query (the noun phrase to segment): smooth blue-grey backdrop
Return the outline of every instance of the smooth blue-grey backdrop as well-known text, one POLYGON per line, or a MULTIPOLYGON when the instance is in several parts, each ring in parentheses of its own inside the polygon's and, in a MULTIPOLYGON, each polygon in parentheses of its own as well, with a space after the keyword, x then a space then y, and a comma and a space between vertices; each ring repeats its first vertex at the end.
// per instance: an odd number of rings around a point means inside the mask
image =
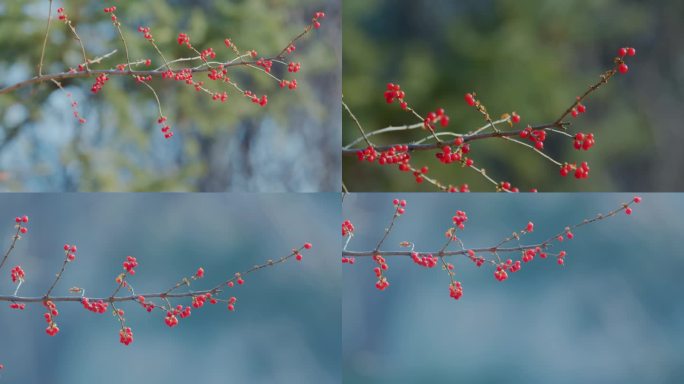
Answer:
MULTIPOLYGON (((374 288, 373 261, 359 258, 355 265, 343 268, 343 374, 345 383, 663 383, 679 383, 684 373, 684 306, 682 302, 684 259, 679 245, 684 227, 684 196, 673 194, 646 194, 631 218, 623 214, 575 232, 577 238, 562 245, 569 252, 563 269, 552 260, 535 260, 502 284, 494 280, 492 268, 478 268, 464 259, 455 259, 457 279, 463 282, 464 296, 457 302, 448 296, 448 276, 438 268, 426 270, 405 259, 389 259, 389 288, 382 293, 374 288)), ((344 217, 352 220, 358 230, 348 249, 372 250, 392 215, 391 199, 396 196, 408 200, 408 210, 386 242, 384 249, 398 249, 400 240, 416 241, 419 250, 436 250, 444 243, 444 233, 456 209, 466 210, 470 219, 461 237, 467 247, 490 246, 532 220, 537 224, 531 240, 545 239, 570 224, 611 209, 633 196, 625 194, 541 194, 507 195, 366 194, 349 196, 344 205, 344 217)))
POLYGON ((78 304, 60 304, 58 321, 61 331, 54 339, 44 335, 43 306, 31 306, 21 313, 10 309, 5 302, 0 308, 0 362, 5 365, 0 381, 10 383, 90 383, 153 382, 334 383, 340 381, 340 308, 339 229, 340 215, 338 194, 295 195, 291 194, 104 194, 20 195, 4 194, 0 200, 2 248, 8 245, 14 215, 30 215, 30 231, 19 244, 8 265, 0 273, 0 293, 14 290, 9 278, 9 268, 20 263, 27 272, 27 281, 20 291, 21 295, 43 295, 64 257, 61 247, 65 242, 78 244, 77 261, 69 266, 55 292, 61 294, 73 286, 85 287, 89 296, 106 295, 113 291, 115 278, 126 255, 136 255, 140 264, 131 281, 138 293, 163 290, 202 266, 207 270, 205 279, 192 285, 194 289, 215 284, 262 261, 288 254, 292 248, 309 241, 315 245, 301 263, 291 262, 248 276, 245 285, 234 290, 239 299, 236 312, 230 314, 223 304, 199 309, 172 330, 165 325, 161 313, 150 315, 137 305, 125 305, 128 322, 135 334, 135 342, 126 348, 118 342, 118 321, 108 313, 100 315, 87 312, 78 304))

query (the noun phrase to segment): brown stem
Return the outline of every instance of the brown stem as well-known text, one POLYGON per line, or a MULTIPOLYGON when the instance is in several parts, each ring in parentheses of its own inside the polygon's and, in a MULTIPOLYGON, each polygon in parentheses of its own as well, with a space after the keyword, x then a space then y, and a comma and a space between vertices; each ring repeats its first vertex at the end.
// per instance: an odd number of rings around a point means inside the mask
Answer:
MULTIPOLYGON (((474 134, 461 136, 464 143, 491 138, 501 138, 518 136, 525 129, 518 129, 520 130, 502 131, 474 134)), ((408 151, 418 151, 431 150, 440 148, 445 144, 442 142, 434 142, 436 143, 420 144, 407 144, 408 151)), ((544 130, 558 128, 562 128, 568 124, 563 122, 554 123, 532 126, 531 128, 535 130, 544 130)), ((386 151, 396 147, 397 143, 392 145, 378 146, 374 146, 374 149, 379 152, 386 151)), ((360 148, 351 148, 347 149, 343 149, 342 154, 347 156, 356 155, 360 148)))
POLYGON ((8 249, 5 253, 3 257, 2 261, 0 261, 0 271, 8 259, 11 253, 14 249, 16 245, 16 243, 20 238, 20 233, 21 227, 17 225, 17 229, 9 248, 8 249))
POLYGON ((53 0, 49 0, 49 9, 46 29, 43 42, 40 58, 38 69, 38 76, 42 76, 42 69, 44 60, 44 56, 49 35, 49 33, 52 17, 52 10, 53 0))
POLYGON ((556 123, 560 123, 564 118, 568 116, 577 105, 579 103, 586 99, 590 94, 594 92, 609 81, 609 79, 617 73, 617 68, 620 63, 622 63, 622 59, 616 58, 615 63, 615 67, 605 72, 600 76, 600 80, 591 86, 580 96, 576 100, 556 121, 556 123))
MULTIPOLYGON (((600 214, 593 218, 584 220, 576 224, 567 227, 562 231, 537 244, 527 245, 520 245, 516 247, 500 247, 505 241, 500 242, 496 245, 484 248, 474 248, 455 251, 444 251, 445 248, 439 251, 425 252, 415 252, 421 255, 435 254, 441 257, 466 255, 471 251, 478 253, 505 253, 518 252, 530 249, 540 248, 545 249, 552 247, 551 243, 559 237, 567 232, 567 228, 571 230, 577 228, 600 221, 613 216, 627 209, 634 201, 628 203, 624 203, 619 207, 605 214, 600 214)), ((416 251, 380 251, 376 249, 372 251, 343 251, 341 256, 348 257, 371 257, 375 255, 379 255, 383 257, 404 256, 409 256, 416 251)), ((383 236, 387 238, 387 233, 383 236)))
POLYGON ((55 280, 54 281, 44 296, 45 301, 46 300, 48 299, 50 294, 53 290, 58 282, 61 278, 65 270, 67 263, 69 262, 68 257, 68 251, 66 255, 60 270, 56 276, 55 280))
MULTIPOLYGON (((359 121, 358 119, 344 101, 342 101, 342 104, 345 109, 351 117, 357 127, 362 135, 368 146, 373 147, 374 147, 362 126, 359 121)), ((349 150, 351 151, 355 154, 359 150, 349 150)), ((342 154, 346 154, 344 149, 342 154)))
MULTIPOLYGON (((88 299, 92 301, 101 301, 110 303, 119 302, 137 301, 140 296, 147 298, 161 298, 166 300, 170 298, 186 298, 205 294, 209 293, 214 294, 222 292, 224 286, 231 282, 237 281, 238 276, 245 276, 265 268, 277 265, 286 261, 302 251, 305 247, 301 247, 287 255, 275 260, 269 260, 262 264, 254 266, 244 272, 242 272, 210 289, 204 290, 180 293, 168 293, 168 290, 163 292, 137 294, 135 295, 119 296, 111 295, 107 297, 89 297, 88 299)), ((46 295, 39 297, 0 296, 0 302, 35 303, 39 303, 48 300, 55 302, 81 302, 82 297, 78 296, 49 296, 55 286, 60 279, 65 268, 66 262, 65 261, 57 278, 46 295)))
MULTIPOLYGON (((85 78, 100 74, 105 74, 109 76, 126 76, 131 75, 146 76, 161 77, 165 71, 161 70, 126 70, 122 71, 109 69, 111 70, 92 70, 85 72, 64 72, 44 75, 31 78, 0 89, 0 94, 6 94, 33 84, 40 83, 45 81, 58 80, 77 78, 85 78)), ((231 67, 244 66, 256 64, 256 61, 247 61, 243 62, 224 63, 224 67, 231 67)), ((208 72, 210 68, 192 68, 190 72, 197 73, 208 72)))

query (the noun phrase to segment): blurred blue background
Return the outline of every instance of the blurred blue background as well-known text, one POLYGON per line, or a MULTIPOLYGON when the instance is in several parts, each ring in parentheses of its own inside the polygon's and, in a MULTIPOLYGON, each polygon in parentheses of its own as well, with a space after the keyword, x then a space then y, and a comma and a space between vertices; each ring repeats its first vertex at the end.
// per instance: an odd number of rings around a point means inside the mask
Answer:
MULTIPOLYGON (((464 296, 457 302, 449 297, 447 274, 437 268, 429 270, 414 265, 408 258, 390 259, 388 275, 391 286, 383 293, 374 288, 373 262, 358 257, 355 265, 343 268, 343 373, 345 383, 602 383, 679 383, 684 372, 684 306, 681 299, 684 258, 678 247, 684 227, 684 196, 672 194, 645 194, 631 218, 624 214, 575 231, 576 239, 562 243, 568 253, 565 269, 552 260, 536 259, 502 283, 495 281, 492 267, 479 269, 465 259, 453 259, 457 277, 464 285, 464 296)), ((363 194, 349 196, 344 205, 344 218, 353 220, 357 232, 348 250, 373 250, 392 214, 391 198, 405 198, 408 202, 407 214, 401 218, 383 249, 398 249, 400 240, 415 241, 419 250, 437 250, 444 242, 444 233, 457 209, 466 210, 470 219, 461 235, 466 247, 491 246, 532 220, 537 226, 528 241, 544 240, 568 225, 617 207, 634 196, 625 194, 459 195, 409 194, 363 194)))
POLYGON ((20 291, 21 295, 39 296, 45 293, 64 257, 61 247, 66 242, 79 246, 76 262, 69 266, 54 293, 63 295, 72 286, 84 287, 88 296, 109 295, 115 288, 114 280, 126 255, 135 255, 140 263, 131 282, 138 293, 164 290, 203 265, 207 277, 193 284, 193 288, 211 287, 238 272, 269 259, 287 255, 291 249, 308 241, 314 244, 301 263, 290 262, 246 276, 246 284, 232 291, 238 297, 237 310, 230 314, 223 304, 197 309, 172 330, 164 324, 162 313, 149 314, 136 304, 123 305, 128 323, 133 329, 135 340, 128 348, 119 343, 117 320, 108 313, 100 315, 87 312, 77 303, 59 305, 60 315, 57 320, 61 331, 54 339, 44 334, 43 306, 32 305, 22 312, 11 310, 5 302, 0 309, 0 363, 4 364, 1 382, 50 383, 195 382, 295 383, 340 383, 340 309, 339 224, 339 194, 296 195, 196 194, 173 194, 21 195, 5 194, 0 200, 5 226, 1 230, 3 251, 9 243, 13 217, 22 213, 30 216, 30 231, 19 243, 0 280, 0 292, 10 295, 13 290, 9 277, 9 268, 20 263, 27 273, 27 281, 20 291))

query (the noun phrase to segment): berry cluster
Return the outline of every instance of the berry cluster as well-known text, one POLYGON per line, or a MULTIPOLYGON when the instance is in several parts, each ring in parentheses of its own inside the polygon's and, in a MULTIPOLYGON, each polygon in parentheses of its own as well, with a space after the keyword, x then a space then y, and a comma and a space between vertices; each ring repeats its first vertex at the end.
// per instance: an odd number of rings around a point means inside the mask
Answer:
POLYGON ((125 327, 120 330, 120 343, 121 343, 127 346, 134 340, 132 331, 130 327, 125 327))
POLYGON ((477 102, 473 93, 466 93, 464 97, 464 99, 468 105, 472 107, 476 106, 477 102))
POLYGON ((372 259, 379 265, 373 269, 374 272, 377 278, 377 281, 375 285, 377 289, 382 291, 389 287, 389 282, 385 276, 383 272, 389 269, 385 259, 379 254, 375 254, 372 259))
POLYGON ((463 294, 462 282, 455 280, 454 265, 446 261, 446 257, 467 256, 478 268, 488 263, 494 268, 493 275, 497 281, 502 282, 510 278, 510 274, 520 272, 524 263, 531 263, 538 255, 540 259, 546 259, 550 256, 555 257, 557 265, 564 266, 568 252, 561 250, 557 253, 552 253, 548 250, 554 245, 575 238, 574 229, 588 224, 597 222, 616 215, 623 211, 628 215, 632 214, 631 204, 638 204, 643 200, 637 196, 628 203, 624 203, 620 207, 605 214, 600 214, 594 218, 585 220, 573 226, 567 226, 561 232, 535 244, 527 245, 522 244, 522 238, 535 232, 534 223, 530 221, 524 228, 492 246, 479 248, 466 248, 464 244, 455 234, 457 230, 464 230, 468 217, 464 211, 458 210, 452 217, 452 226, 444 233, 449 240, 440 250, 432 252, 419 252, 414 250, 415 245, 411 242, 405 241, 400 242, 400 246, 412 248, 410 252, 400 251, 382 251, 381 246, 395 225, 395 221, 399 215, 398 210, 405 208, 405 202, 394 199, 393 204, 395 211, 390 224, 375 249, 367 252, 349 251, 345 247, 342 252, 342 259, 344 264, 354 264, 348 261, 350 257, 371 257, 376 265, 373 269, 376 279, 375 287, 382 292, 390 286, 386 273, 389 268, 387 261, 387 257, 404 257, 408 254, 414 264, 425 268, 432 269, 441 263, 442 267, 449 277, 449 296, 457 300, 461 298, 463 294), (504 260, 500 255, 504 253, 519 253, 520 259, 509 258, 504 260), (449 250, 449 246, 455 243, 461 247, 457 250, 449 250), (518 246, 511 246, 507 244, 515 241, 518 246), (490 254, 492 258, 487 258, 481 254, 490 254))
MULTIPOLYGON (((138 28, 138 32, 140 32, 146 40, 152 41, 153 40, 153 36, 152 35, 151 30, 149 27, 139 26, 138 28)), ((148 64, 146 62, 146 65, 150 65, 148 64)))
POLYGON ((138 263, 136 258, 131 256, 127 256, 125 261, 123 263, 123 269, 131 275, 135 275, 135 270, 134 268, 138 266, 138 263))
POLYGON ((578 101, 576 106, 573 109, 572 107, 571 113, 572 117, 576 118, 577 117, 581 114, 585 113, 586 111, 586 106, 584 105, 580 102, 579 101, 580 98, 578 96, 578 101))
MULTIPOLYGON (((255 65, 259 67, 262 67, 266 73, 270 73, 272 68, 273 62, 273 61, 268 59, 262 58, 261 58, 256 61, 255 65)), ((289 70, 290 66, 288 66, 289 70)))
POLYGON ((96 300, 92 302, 87 298, 83 297, 81 301, 82 306, 87 310, 95 313, 102 314, 106 312, 108 308, 109 304, 101 300, 96 300))
POLYGON ((544 142, 546 139, 546 130, 542 129, 534 129, 529 125, 519 133, 520 138, 525 139, 529 139, 534 145, 537 150, 544 150, 544 142))
POLYGON ((407 204, 406 200, 393 199, 393 205, 395 208, 395 216, 397 216, 401 215, 405 213, 405 209, 407 204))
POLYGON ((58 18, 60 21, 68 22, 68 17, 63 7, 59 7, 57 10, 58 18))
POLYGON ((295 73, 299 72, 301 68, 301 63, 297 62, 290 62, 288 65, 288 72, 295 73))
POLYGON ((448 126, 450 119, 443 108, 439 108, 434 112, 428 113, 423 122, 425 128, 434 131, 435 127, 434 124, 438 122, 440 126, 444 128, 448 126))
POLYGON ((618 64, 618 71, 623 74, 626 74, 629 70, 629 68, 627 64, 621 59, 625 57, 626 56, 635 56, 636 54, 636 49, 631 47, 623 47, 625 48, 620 48, 618 51, 618 56, 620 60, 618 64))
POLYGON ((546 160, 559 167, 562 176, 566 176, 572 172, 577 179, 586 179, 589 175, 589 165, 585 162, 575 163, 561 162, 544 152, 546 140, 551 136, 563 139, 572 139, 574 149, 589 150, 595 143, 594 133, 569 133, 570 122, 566 118, 570 116, 576 118, 588 111, 585 102, 592 93, 607 83, 609 79, 617 73, 627 73, 625 58, 636 55, 636 49, 627 47, 619 50, 613 68, 603 73, 599 81, 592 85, 580 96, 576 97, 572 104, 558 119, 551 123, 527 126, 521 129, 514 127, 522 121, 521 115, 516 112, 505 113, 498 119, 492 118, 485 105, 475 92, 469 92, 464 95, 464 102, 482 115, 485 125, 477 129, 463 133, 446 131, 436 132, 438 126, 445 128, 450 127, 450 119, 442 107, 424 115, 416 112, 406 101, 406 93, 397 83, 388 83, 383 95, 388 104, 399 103, 402 109, 410 112, 419 122, 402 126, 391 126, 367 132, 345 103, 347 111, 363 135, 342 148, 343 155, 356 155, 360 161, 372 163, 377 161, 378 165, 396 165, 401 172, 411 172, 416 182, 420 184, 426 181, 441 190, 450 192, 469 191, 469 187, 443 183, 433 178, 425 176, 427 167, 413 164, 412 153, 416 151, 435 151, 435 155, 439 162, 446 165, 456 163, 479 174, 498 191, 517 192, 519 188, 501 186, 506 182, 498 181, 492 177, 491 173, 476 165, 472 158, 466 155, 471 151, 470 144, 480 140, 493 139, 501 139, 533 149, 546 160), (371 138, 377 135, 413 130, 423 128, 429 132, 420 139, 408 144, 401 143, 380 146, 372 143, 371 138), (366 145, 362 148, 353 148, 356 144, 365 141, 366 145), (508 126, 509 130, 504 130, 501 126, 508 126))
POLYGON ((463 295, 463 291, 461 283, 457 281, 455 281, 449 285, 450 297, 451 297, 456 300, 460 299, 463 295))
POLYGON ((354 232, 354 225, 351 221, 347 220, 345 220, 342 224, 342 236, 345 237, 348 235, 351 236, 354 232))
POLYGON ((111 13, 111 17, 113 22, 117 21, 117 19, 114 13, 116 10, 117 9, 116 6, 110 6, 112 7, 107 7, 103 9, 104 13, 111 13))
POLYGON ((315 13, 312 19, 312 24, 315 29, 319 29, 321 25, 320 20, 321 19, 325 18, 325 13, 320 11, 315 13))
POLYGON ((234 311, 235 309, 235 304, 237 300, 237 298, 233 296, 231 297, 230 297, 228 301, 227 308, 230 311, 234 311))
POLYGON ((74 261, 76 257, 77 247, 76 245, 64 244, 63 249, 65 253, 66 257, 69 262, 73 262, 74 261))
POLYGON ((103 73, 97 76, 95 82, 91 87, 91 91, 93 94, 97 94, 103 87, 109 79, 107 75, 103 73))
MULTIPOLYGON (((303 255, 301 253, 298 249, 293 249, 292 251, 295 256, 296 261, 300 261, 303 259, 303 255)), ((303 248, 308 250, 312 247, 311 243, 305 243, 303 248)))
POLYGON ((196 296, 195 295, 192 299, 192 307, 196 308, 200 308, 204 306, 205 303, 208 299, 211 304, 217 304, 217 299, 213 298, 211 293, 205 293, 207 294, 196 296))
POLYGON ((405 110, 408 109, 408 104, 404 100, 405 96, 405 92, 401 90, 401 86, 397 84, 387 83, 387 88, 384 94, 385 99, 388 104, 392 104, 395 101, 399 101, 401 108, 405 110))
POLYGON ((16 266, 11 269, 11 279, 13 283, 22 282, 25 280, 25 273, 21 266, 16 266))
MULTIPOLYGON (((350 220, 344 220, 342 223, 342 237, 348 239, 346 240, 347 244, 350 241, 354 234, 354 226, 350 220)), ((353 264, 355 263, 355 259, 352 257, 342 257, 342 263, 346 263, 353 264)))
POLYGON ((561 166, 560 172, 561 176, 566 176, 574 170, 574 177, 577 179, 583 179, 588 178, 590 169, 587 162, 582 162, 579 167, 574 163, 572 164, 566 163, 561 166))
POLYGON ((432 268, 436 266, 438 262, 438 259, 431 254, 424 255, 420 255, 416 252, 411 252, 411 257, 414 263, 421 266, 428 268, 432 268))
POLYGON ((59 313, 56 306, 53 302, 49 300, 45 300, 42 305, 48 310, 44 314, 44 318, 48 325, 45 331, 50 336, 55 336, 60 330, 55 321, 53 319, 59 315, 59 313))
POLYGON ((28 233, 28 228, 26 225, 29 221, 29 220, 28 216, 23 216, 21 217, 17 217, 15 218, 16 228, 17 228, 19 233, 24 234, 28 233))
POLYGON ((585 134, 580 132, 575 135, 573 145, 576 150, 583 150, 587 151, 593 146, 595 142, 593 133, 585 134))
POLYGON ((154 303, 150 303, 146 302, 146 300, 144 296, 140 295, 136 298, 137 303, 138 301, 142 307, 148 312, 152 312, 153 309, 157 307, 156 306, 154 303))
POLYGON ((189 48, 192 48, 189 37, 186 33, 179 33, 177 39, 178 44, 181 45, 185 45, 189 48))
MULTIPOLYGON (((150 67, 153 61, 149 58, 135 61, 131 59, 122 25, 115 13, 117 6, 103 7, 103 12, 110 17, 113 25, 121 40, 126 58, 125 62, 114 65, 114 69, 99 69, 91 88, 93 94, 99 93, 112 76, 130 76, 139 84, 143 85, 154 94, 161 117, 164 116, 159 96, 151 83, 152 78, 158 76, 164 79, 181 81, 197 90, 211 96, 212 100, 226 102, 229 94, 223 90, 210 89, 204 82, 193 79, 196 73, 211 72, 209 79, 229 86, 261 107, 268 105, 268 95, 257 96, 255 92, 242 89, 240 85, 225 76, 227 67, 242 67, 262 70, 282 87, 294 91, 297 87, 296 79, 281 79, 271 73, 273 65, 277 63, 287 67, 287 73, 293 74, 300 71, 302 63, 286 61, 286 56, 294 53, 296 49, 295 44, 313 29, 320 28, 322 19, 326 17, 324 12, 315 12, 310 24, 299 34, 279 53, 271 57, 256 58, 258 53, 254 50, 240 51, 231 39, 226 38, 223 43, 235 54, 234 58, 223 60, 218 63, 211 61, 217 58, 218 54, 212 47, 197 48, 192 44, 189 34, 179 31, 176 40, 178 44, 189 49, 194 56, 168 60, 158 45, 149 26, 140 26, 136 29, 152 47, 163 63, 158 69, 134 72, 132 67, 142 65, 150 67), (197 65, 193 61, 199 61, 201 65, 197 65), (217 76, 217 71, 223 75, 217 76)), ((65 8, 61 7, 57 9, 57 18, 66 24, 68 30, 80 45, 83 61, 74 68, 70 68, 67 73, 42 74, 44 56, 50 31, 49 24, 42 50, 38 73, 39 82, 50 81, 63 90, 60 80, 67 78, 92 77, 92 65, 100 64, 112 54, 94 58, 89 57, 85 46, 74 25, 68 17, 65 8)), ((31 85, 36 80, 26 80, 0 90, 0 94, 31 85)), ((83 125, 86 121, 76 110, 77 103, 69 96, 75 119, 83 125)), ((161 126, 163 136, 168 139, 174 136, 168 125, 161 126)))
MULTIPOLYGON (((245 282, 243 276, 284 262, 292 258, 298 261, 303 260, 303 251, 312 250, 312 243, 306 242, 301 247, 293 249, 289 255, 257 265, 243 273, 237 273, 227 281, 207 290, 189 290, 191 281, 202 279, 207 272, 200 266, 191 276, 184 278, 174 286, 160 293, 136 294, 127 277, 135 275, 138 260, 134 257, 128 255, 123 263, 124 272, 117 276, 116 281, 118 285, 113 293, 109 297, 99 298, 86 297, 84 288, 73 287, 69 289, 69 293, 82 295, 78 301, 72 296, 53 296, 52 292, 62 278, 67 265, 76 260, 77 246, 70 244, 64 244, 63 248, 65 256, 61 270, 57 273, 54 281, 45 294, 39 297, 21 297, 17 295, 26 275, 21 266, 14 266, 10 272, 11 280, 18 285, 13 295, 0 297, 0 301, 9 301, 12 309, 24 310, 27 303, 41 302, 46 309, 44 316, 47 325, 45 332, 50 336, 58 335, 60 329, 55 320, 60 315, 55 302, 79 302, 85 310, 99 314, 105 313, 110 309, 120 322, 119 341, 126 346, 134 342, 132 328, 126 325, 123 309, 114 307, 116 303, 129 301, 136 302, 149 314, 158 308, 165 313, 164 321, 170 328, 178 325, 179 320, 190 316, 193 308, 197 309, 202 308, 207 302, 211 304, 226 303, 228 311, 234 311, 237 299, 234 295, 222 300, 219 295, 223 292, 225 286, 234 287, 234 282, 242 286, 245 282), (192 303, 188 306, 171 304, 171 298, 189 298, 192 303), (127 289, 131 295, 117 296, 121 289, 127 289), (172 292, 183 287, 188 287, 188 291, 183 293, 172 292), (164 303, 155 303, 150 298, 160 299, 164 303)), ((17 231, 10 246, 0 264, 1 269, 15 248, 16 243, 20 238, 19 234, 27 231, 25 225, 29 221, 27 216, 15 218, 17 231)))

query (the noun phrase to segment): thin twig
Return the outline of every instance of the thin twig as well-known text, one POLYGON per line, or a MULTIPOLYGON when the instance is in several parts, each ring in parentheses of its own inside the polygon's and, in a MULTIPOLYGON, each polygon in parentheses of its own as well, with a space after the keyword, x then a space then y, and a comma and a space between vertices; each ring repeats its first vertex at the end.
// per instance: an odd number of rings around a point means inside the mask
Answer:
POLYGON ((60 270, 56 276, 55 280, 47 291, 43 298, 46 300, 50 298, 50 293, 52 292, 56 285, 62 277, 62 276, 69 261, 68 258, 68 254, 67 254, 64 259, 63 263, 60 270))
MULTIPOLYGON (((351 117, 355 123, 363 137, 363 138, 370 147, 373 147, 373 145, 366 134, 363 128, 358 119, 353 113, 344 101, 341 102, 343 106, 347 112, 351 117)), ((354 153, 358 152, 354 149, 354 153)))
MULTIPOLYGON (((211 289, 179 293, 171 293, 161 292, 120 296, 111 295, 107 297, 97 297, 87 298, 91 301, 100 301, 112 303, 117 302, 137 301, 140 296, 147 298, 160 298, 164 299, 193 297, 209 293, 214 294, 220 293, 228 283, 236 281, 239 277, 243 277, 260 270, 280 264, 295 256, 305 248, 301 247, 287 255, 275 260, 269 260, 262 264, 256 265, 246 271, 237 274, 233 277, 217 285, 211 289)), ((0 302, 4 301, 15 302, 34 303, 43 302, 47 300, 54 302, 81 302, 83 297, 77 296, 51 296, 49 295, 64 271, 65 263, 62 267, 61 271, 46 295, 39 297, 0 296, 0 302)))
POLYGON ((46 29, 43 42, 38 69, 38 77, 42 76, 42 71, 47 42, 48 40, 50 28, 52 17, 52 10, 53 0, 49 0, 49 9, 46 29))
MULTIPOLYGON (((491 138, 502 138, 520 136, 518 135, 526 129, 518 129, 520 130, 502 131, 492 132, 461 136, 464 143, 491 138)), ((441 148, 445 144, 442 142, 434 142, 436 143, 418 144, 412 143, 407 145, 409 151, 421 151, 437 149, 441 148)), ((565 124, 557 123, 551 123, 531 127, 535 130, 541 130, 556 127, 561 127, 565 124)), ((360 148, 346 148, 342 150, 343 155, 349 156, 356 155, 360 148)), ((373 148, 378 152, 384 152, 396 147, 396 143, 391 145, 377 146, 373 148)))
POLYGON ((5 253, 3 257, 2 261, 0 261, 0 270, 3 270, 2 269, 9 257, 11 253, 15 248, 17 241, 21 238, 20 233, 21 227, 18 226, 16 232, 13 237, 9 247, 5 253))
MULTIPOLYGON (((530 249, 534 249, 538 248, 545 249, 552 247, 552 242, 566 233, 568 229, 572 230, 580 227, 600 221, 613 216, 627 209, 634 201, 628 203, 624 203, 619 207, 605 214, 599 214, 593 218, 584 220, 576 224, 566 227, 561 231, 550 237, 542 242, 530 245, 520 245, 516 247, 502 247, 501 245, 508 241, 503 241, 491 247, 465 249, 454 251, 446 251, 416 252, 420 255, 436 254, 440 256, 457 256, 466 255, 470 252, 481 253, 505 253, 518 252, 530 249)), ((406 257, 412 255, 413 251, 383 251, 376 249, 372 251, 342 251, 342 256, 347 257, 371 257, 377 255, 384 257, 402 256, 406 257)), ((387 237, 388 233, 386 231, 383 238, 387 237)))

